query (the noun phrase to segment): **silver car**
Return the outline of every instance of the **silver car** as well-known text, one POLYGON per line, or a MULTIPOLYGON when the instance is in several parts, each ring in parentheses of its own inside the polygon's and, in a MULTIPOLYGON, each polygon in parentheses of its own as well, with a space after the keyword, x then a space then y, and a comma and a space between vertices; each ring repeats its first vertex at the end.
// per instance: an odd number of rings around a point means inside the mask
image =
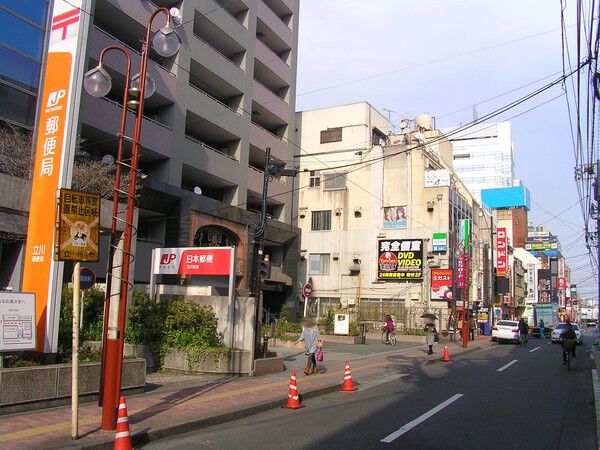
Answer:
MULTIPOLYGON (((551 334, 551 341, 555 343, 562 341, 562 335, 567 329, 567 323, 558 323, 554 328, 551 334)), ((583 344, 583 335, 578 325, 576 324, 571 324, 576 335, 577 344, 579 345, 583 344)))

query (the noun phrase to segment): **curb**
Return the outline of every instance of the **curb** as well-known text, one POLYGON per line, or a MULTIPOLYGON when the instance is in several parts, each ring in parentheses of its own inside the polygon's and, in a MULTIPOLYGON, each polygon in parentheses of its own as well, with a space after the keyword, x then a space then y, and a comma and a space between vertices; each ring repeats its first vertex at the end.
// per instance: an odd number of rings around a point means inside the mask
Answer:
POLYGON ((590 354, 591 358, 592 356, 591 373, 592 384, 594 395, 595 418, 596 426, 596 438, 597 446, 600 450, 600 383, 597 368, 593 368, 596 364, 596 357, 600 353, 592 347, 590 354))

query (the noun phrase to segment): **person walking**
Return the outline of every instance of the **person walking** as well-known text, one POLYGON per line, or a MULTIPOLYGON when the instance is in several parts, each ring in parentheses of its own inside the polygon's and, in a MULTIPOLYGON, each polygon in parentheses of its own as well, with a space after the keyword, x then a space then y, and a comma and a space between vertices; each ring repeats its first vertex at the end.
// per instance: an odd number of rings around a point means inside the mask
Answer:
POLYGON ((437 331, 434 324, 432 323, 428 323, 427 325, 426 323, 424 330, 426 337, 426 342, 428 346, 428 355, 434 354, 433 349, 433 344, 435 343, 435 339, 437 332, 437 331))
POLYGON ((389 337, 391 333, 395 330, 395 326, 392 318, 390 315, 386 315, 386 318, 384 324, 384 329, 386 336, 386 344, 390 343, 389 342, 389 337))
POLYGON ((474 341, 475 337, 476 322, 473 316, 471 315, 468 321, 469 336, 469 340, 474 341))
POLYGON ((307 364, 304 371, 305 375, 316 374, 318 371, 315 354, 316 354, 318 348, 322 346, 322 344, 319 332, 318 327, 313 319, 307 319, 300 336, 296 343, 297 344, 304 340, 305 344, 307 359, 307 364))
POLYGON ((450 336, 450 340, 454 342, 456 339, 456 320, 455 316, 451 313, 450 313, 448 321, 448 331, 450 336))
POLYGON ((540 335, 540 339, 545 339, 545 334, 544 336, 545 330, 545 324, 543 320, 544 319, 540 320, 539 325, 540 335))

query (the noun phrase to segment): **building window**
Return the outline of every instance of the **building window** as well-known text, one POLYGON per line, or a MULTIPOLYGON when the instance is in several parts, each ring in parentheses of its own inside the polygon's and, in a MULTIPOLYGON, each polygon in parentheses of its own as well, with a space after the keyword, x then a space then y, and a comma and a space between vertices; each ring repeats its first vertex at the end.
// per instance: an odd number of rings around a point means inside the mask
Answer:
POLYGON ((318 171, 310 171, 309 186, 310 187, 319 187, 320 185, 320 172, 318 171))
POLYGON ((310 262, 309 267, 309 274, 314 275, 329 275, 330 259, 330 254, 310 254, 309 259, 310 262))
POLYGON ((341 307, 340 298, 338 297, 318 297, 318 305, 319 313, 320 317, 325 317, 330 311, 334 313, 341 307))
POLYGON ((323 175, 324 190, 346 189, 346 181, 347 173, 329 173, 323 175))
POLYGON ((311 231, 316 231, 331 230, 331 210, 324 210, 322 211, 312 211, 311 231))
POLYGON ((338 142, 342 141, 342 127, 334 128, 321 131, 320 138, 320 142, 321 144, 333 142, 338 142))

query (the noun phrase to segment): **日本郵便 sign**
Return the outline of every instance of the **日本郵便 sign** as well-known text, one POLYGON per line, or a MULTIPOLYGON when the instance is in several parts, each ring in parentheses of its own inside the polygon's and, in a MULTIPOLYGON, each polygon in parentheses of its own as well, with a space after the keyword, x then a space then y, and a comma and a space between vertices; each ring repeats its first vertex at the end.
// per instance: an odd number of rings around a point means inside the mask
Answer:
POLYGON ((61 189, 59 203, 58 232, 56 259, 62 261, 94 262, 99 260, 99 244, 100 196, 93 194, 65 189, 61 189))
POLYGON ((385 280, 421 280, 423 277, 423 239, 385 239, 378 241, 378 279, 385 280))
POLYGON ((162 248, 157 258, 154 263, 153 272, 155 274, 194 275, 213 276, 226 276, 230 275, 231 269, 231 256, 232 248, 228 247, 193 247, 189 248, 162 248))

